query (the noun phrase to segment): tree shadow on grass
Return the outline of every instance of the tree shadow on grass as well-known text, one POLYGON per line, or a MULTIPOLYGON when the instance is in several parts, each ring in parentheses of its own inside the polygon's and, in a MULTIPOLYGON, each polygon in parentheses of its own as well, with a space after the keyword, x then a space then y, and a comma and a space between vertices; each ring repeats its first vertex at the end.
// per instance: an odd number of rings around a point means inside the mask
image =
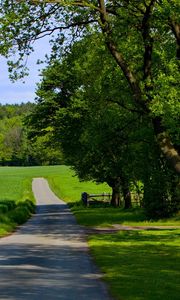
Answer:
POLYGON ((141 208, 134 208, 126 210, 122 208, 115 208, 109 205, 103 204, 98 204, 98 206, 94 206, 86 207, 80 201, 76 203, 68 203, 68 204, 74 213, 77 218, 79 223, 83 225, 92 226, 97 226, 120 223, 122 224, 126 222, 141 222, 146 220, 146 218, 141 208))
POLYGON ((168 299, 178 300, 180 291, 179 270, 180 270, 179 247, 176 243, 179 231, 168 231, 165 236, 165 232, 143 232, 122 232, 117 234, 109 235, 92 236, 90 242, 92 246, 92 252, 95 256, 98 264, 107 274, 106 279, 110 284, 113 292, 117 299, 132 300, 170 300, 168 299))

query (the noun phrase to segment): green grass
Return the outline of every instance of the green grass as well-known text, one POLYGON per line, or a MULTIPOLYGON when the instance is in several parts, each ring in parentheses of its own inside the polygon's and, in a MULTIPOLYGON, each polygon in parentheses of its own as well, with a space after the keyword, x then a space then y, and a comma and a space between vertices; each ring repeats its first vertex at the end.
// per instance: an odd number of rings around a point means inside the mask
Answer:
POLYGON ((50 185, 52 189, 59 197, 65 201, 70 204, 73 203, 77 203, 80 201, 82 192, 92 193, 96 193, 109 192, 111 191, 109 187, 105 184, 96 184, 93 182, 80 182, 76 176, 74 176, 74 172, 69 168, 65 167, 65 172, 62 173, 64 174, 58 174, 55 176, 48 176, 48 180, 50 185))
POLYGON ((91 251, 96 262, 104 273, 104 279, 108 282, 111 291, 115 298, 121 300, 178 300, 180 293, 180 279, 179 275, 180 265, 180 230, 154 230, 152 231, 129 231, 125 232, 123 231, 116 234, 102 235, 96 235, 91 237, 89 241, 91 251))
POLYGON ((15 229, 17 225, 24 223, 31 215, 34 211, 34 199, 31 188, 31 179, 24 176, 15 172, 10 168, 0 168, 0 236, 3 236, 9 233, 15 229))
POLYGON ((69 167, 65 166, 45 166, 43 167, 0 167, 0 236, 3 236, 11 232, 15 229, 17 225, 21 224, 27 220, 30 216, 34 210, 33 204, 35 203, 31 188, 32 184, 32 178, 37 177, 43 177, 47 178, 51 186, 55 192, 59 195, 65 200, 70 202, 79 200, 83 191, 92 192, 101 192, 108 189, 106 185, 96 185, 95 183, 89 182, 88 183, 80 182, 74 175, 73 171, 69 167))
MULTIPOLYGON (((179 254, 180 240, 178 239, 180 230, 158 230, 156 231, 134 231, 122 232, 115 234, 90 236, 89 241, 90 249, 93 257, 101 269, 113 296, 117 299, 122 300, 179 300, 179 269, 180 265, 179 254)), ((79 200, 80 193, 82 192, 76 178, 70 178, 67 173, 64 178, 57 176, 50 179, 51 188, 55 191, 57 195, 68 202, 79 223, 88 226, 109 226, 120 223, 126 225, 167 225, 176 226, 180 225, 180 216, 178 215, 170 219, 155 221, 147 221, 141 209, 131 209, 127 211, 120 209, 109 207, 84 207, 79 200)), ((97 191, 94 186, 88 183, 83 183, 82 187, 84 191, 96 193, 97 191)))
POLYGON ((65 166, 44 166, 42 167, 0 167, 0 201, 9 200, 20 202, 28 199, 33 201, 33 197, 31 189, 32 177, 43 177, 47 178, 52 189, 60 198, 68 202, 77 219, 80 224, 88 226, 110 226, 113 224, 138 225, 138 226, 145 225, 180 225, 180 216, 176 216, 173 218, 165 220, 153 221, 147 221, 141 209, 132 209, 125 212, 124 210, 110 207, 96 207, 92 206, 87 208, 83 206, 80 200, 81 196, 81 193, 85 191, 89 193, 109 192, 111 190, 105 184, 101 185, 97 185, 92 182, 80 182, 69 167, 65 166))
POLYGON ((164 219, 155 221, 151 220, 147 220, 144 214, 142 209, 136 208, 125 210, 120 208, 104 207, 106 208, 101 207, 97 208, 98 207, 90 207, 86 208, 81 205, 72 205, 72 209, 79 223, 86 226, 97 226, 101 227, 106 226, 110 226, 113 224, 120 224, 134 226, 180 226, 180 214, 168 219, 164 219))
POLYGON ((79 182, 78 178, 74 174, 74 173, 69 167, 65 166, 43 166, 39 167, 0 167, 0 198, 8 199, 11 198, 17 200, 23 197, 23 193, 30 191, 28 185, 31 184, 33 177, 44 177, 48 179, 50 185, 55 192, 67 202, 72 202, 79 201, 81 197, 81 193, 85 191, 90 193, 93 192, 97 193, 111 190, 104 184, 98 185, 92 182, 79 182), (24 185, 25 180, 27 188, 24 185))
MULTIPOLYGON (((94 235, 89 237, 89 243, 91 252, 97 263, 104 273, 104 277, 108 284, 113 295, 120 300, 174 300, 179 299, 179 280, 178 273, 180 265, 179 254, 180 241, 178 238, 180 230, 155 230, 151 231, 136 231, 120 232, 116 234, 102 235, 94 235)), ((88 226, 111 226, 112 224, 139 225, 180 225, 180 216, 178 215, 173 218, 165 220, 154 221, 147 221, 141 209, 132 209, 125 211, 121 209, 100 206, 84 207, 80 201, 81 193, 85 191, 89 193, 109 192, 109 188, 105 185, 97 185, 91 182, 80 182, 74 175, 71 169, 65 166, 46 167, 0 167, 0 236, 6 235, 7 233, 12 232, 17 225, 25 221, 32 214, 34 199, 32 193, 31 186, 33 177, 44 177, 48 179, 51 188, 60 198, 68 202, 77 219, 80 224, 88 226)))
POLYGON ((62 199, 68 203, 76 217, 78 222, 82 225, 89 226, 110 226, 113 224, 136 225, 140 226, 159 225, 176 226, 180 226, 180 215, 177 215, 171 218, 155 221, 151 220, 147 220, 144 214, 142 209, 136 208, 130 209, 126 211, 124 209, 114 208, 107 206, 96 206, 84 207, 80 200, 81 194, 84 191, 89 193, 112 192, 107 185, 97 185, 92 182, 80 182, 74 175, 71 169, 63 166, 61 172, 61 174, 59 173, 54 176, 47 176, 50 185, 53 191, 62 199))

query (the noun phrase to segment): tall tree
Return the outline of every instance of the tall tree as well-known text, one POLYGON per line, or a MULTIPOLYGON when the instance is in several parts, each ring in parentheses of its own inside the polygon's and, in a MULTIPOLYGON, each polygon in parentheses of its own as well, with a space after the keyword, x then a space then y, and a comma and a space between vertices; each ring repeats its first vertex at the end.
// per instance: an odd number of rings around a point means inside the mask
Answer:
MULTIPOLYGON (((126 173, 125 168, 126 162, 128 165, 126 149, 128 142, 128 136, 126 128, 134 128, 133 124, 138 118, 133 116, 128 110, 119 108, 116 102, 111 101, 109 93, 112 89, 112 78, 109 77, 109 86, 106 87, 106 94, 100 92, 103 79, 107 75, 98 58, 94 61, 94 55, 99 51, 98 47, 93 46, 98 43, 98 35, 92 36, 82 41, 74 44, 69 54, 65 56, 62 63, 56 62, 43 71, 43 79, 37 92, 39 97, 34 111, 30 116, 28 124, 31 128, 31 136, 44 135, 48 127, 52 127, 53 141, 63 147, 65 154, 66 161, 73 167, 81 179, 90 179, 99 182, 106 182, 112 187, 113 193, 112 203, 116 206, 119 201, 119 194, 121 189, 124 196, 126 209, 131 206, 129 187, 130 181, 126 173), (89 48, 89 39, 95 42, 89 48), (89 74, 84 74, 88 65, 89 74), (81 52, 85 54, 81 56, 81 52)), ((101 50, 102 60, 106 59, 107 53, 101 50)), ((113 90, 111 97, 119 99, 119 96, 113 90)), ((119 70, 115 70, 114 75, 118 76, 119 70)))
MULTIPOLYGON (((102 41, 105 45, 121 70, 129 85, 134 103, 141 111, 142 115, 148 115, 152 122, 154 128, 154 132, 161 151, 176 172, 180 175, 180 157, 168 129, 168 118, 165 110, 166 106, 172 112, 177 115, 176 111, 180 109, 177 103, 179 99, 178 91, 179 73, 179 17, 178 13, 180 4, 178 0, 165 1, 149 0, 138 1, 134 0, 126 1, 107 1, 103 0, 91 1, 65 1, 57 0, 53 1, 49 0, 41 1, 36 0, 15 2, 10 0, 5 0, 1 2, 1 53, 6 54, 14 48, 20 53, 20 63, 22 66, 22 58, 26 53, 28 56, 32 46, 31 42, 46 35, 52 35, 56 30, 58 35, 54 37, 55 42, 53 48, 54 51, 62 44, 67 45, 72 43, 74 39, 88 34, 89 30, 102 31, 102 41), (63 30, 67 30, 71 35, 72 39, 69 39, 69 35, 65 34, 63 30), (169 92, 164 96, 164 90, 169 92)), ((10 69, 15 66, 11 62, 10 69)))
POLYGON ((81 179, 92 179, 100 182, 105 181, 113 188, 114 203, 118 203, 120 189, 124 195, 126 207, 128 207, 129 186, 129 182, 140 180, 144 183, 146 209, 151 211, 151 217, 156 214, 160 216, 170 212, 169 203, 174 201, 171 189, 171 183, 172 179, 154 143, 152 123, 146 115, 141 116, 141 110, 134 105, 127 85, 119 69, 105 50, 101 46, 101 35, 93 34, 75 43, 68 54, 64 55, 61 62, 56 61, 44 70, 42 81, 37 92, 39 97, 34 111, 29 120, 32 135, 44 135, 50 126, 52 134, 53 141, 62 146, 68 163, 73 166, 81 179))

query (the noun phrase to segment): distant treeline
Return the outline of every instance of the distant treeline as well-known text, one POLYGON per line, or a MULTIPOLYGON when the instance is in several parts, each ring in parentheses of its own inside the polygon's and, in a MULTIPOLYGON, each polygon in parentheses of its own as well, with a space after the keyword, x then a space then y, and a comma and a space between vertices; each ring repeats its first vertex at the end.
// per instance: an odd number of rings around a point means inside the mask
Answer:
POLYGON ((36 104, 28 102, 28 103, 0 105, 0 166, 26 166, 37 165, 60 164, 63 162, 61 151, 58 149, 54 149, 49 140, 48 136, 43 137, 38 137, 35 139, 30 139, 28 136, 28 129, 26 125, 26 120, 28 116, 36 104))

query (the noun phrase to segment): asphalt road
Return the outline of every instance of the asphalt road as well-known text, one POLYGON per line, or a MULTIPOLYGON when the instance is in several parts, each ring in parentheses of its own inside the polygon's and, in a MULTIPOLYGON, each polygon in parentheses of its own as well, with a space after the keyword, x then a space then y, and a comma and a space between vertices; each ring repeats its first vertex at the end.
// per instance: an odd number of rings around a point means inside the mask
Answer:
POLYGON ((58 199, 49 188, 47 181, 42 178, 37 178, 33 180, 33 189, 37 202, 37 212, 27 223, 22 226, 13 234, 7 237, 0 239, 0 299, 7 300, 31 300, 47 300, 59 299, 66 300, 110 300, 105 284, 101 280, 101 275, 91 259, 83 230, 76 222, 75 219, 64 202, 58 199))

